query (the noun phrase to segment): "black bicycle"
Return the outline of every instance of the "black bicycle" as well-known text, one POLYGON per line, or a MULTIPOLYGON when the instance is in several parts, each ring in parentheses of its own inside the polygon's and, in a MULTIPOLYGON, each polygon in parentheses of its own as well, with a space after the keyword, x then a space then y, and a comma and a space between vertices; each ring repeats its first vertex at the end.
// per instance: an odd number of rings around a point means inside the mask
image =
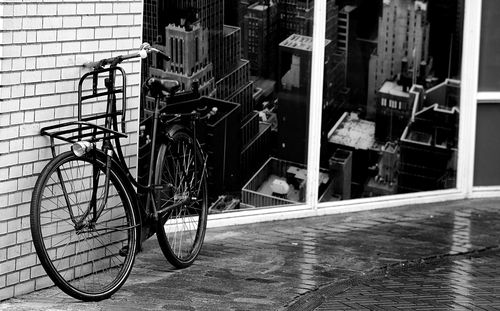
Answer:
POLYGON ((141 248, 141 243, 155 232, 165 257, 177 268, 189 267, 195 260, 203 244, 207 220, 207 158, 197 139, 197 123, 213 115, 215 110, 207 112, 168 113, 168 104, 180 88, 179 81, 150 78, 143 84, 143 90, 154 98, 155 105, 150 129, 141 128, 140 139, 147 139, 149 161, 147 183, 138 182, 131 173, 119 139, 128 139, 125 133, 126 99, 126 72, 118 65, 123 61, 139 57, 146 58, 151 52, 162 53, 145 42, 137 53, 119 56, 85 64, 91 70, 81 77, 78 89, 78 120, 41 128, 41 134, 50 137, 53 159, 44 167, 36 182, 31 201, 31 230, 35 248, 41 263, 48 275, 62 291, 80 300, 95 301, 108 298, 123 285, 130 273, 137 253, 141 248), (71 151, 56 153, 65 143, 56 143, 56 139, 71 144, 71 151), (159 109, 164 99, 167 103, 166 107, 159 109))

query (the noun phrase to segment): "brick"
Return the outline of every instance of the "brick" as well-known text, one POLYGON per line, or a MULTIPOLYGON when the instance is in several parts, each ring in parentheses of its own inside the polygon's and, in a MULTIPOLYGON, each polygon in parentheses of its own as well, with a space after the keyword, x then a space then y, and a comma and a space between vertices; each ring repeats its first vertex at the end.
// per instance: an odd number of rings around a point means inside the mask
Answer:
POLYGON ((93 40, 91 41, 85 41, 81 42, 81 52, 85 53, 88 52, 93 52, 98 50, 98 41, 93 40))
POLYGON ((62 56, 57 56, 56 61, 56 67, 61 67, 74 66, 75 64, 75 55, 60 55, 62 56))
POLYGON ((17 84, 19 85, 15 85, 11 86, 11 97, 13 98, 17 98, 24 97, 25 95, 25 86, 21 84, 17 84))
POLYGON ((34 162, 38 160, 38 149, 33 150, 23 151, 19 153, 19 163, 21 164, 30 162, 34 162))
MULTIPOLYGON (((4 247, 11 246, 16 244, 16 233, 8 233, 8 234, 0 236, 0 244, 4 247)), ((14 270, 15 262, 9 263, 11 262, 6 262, 8 263, 2 263, 2 272, 7 273, 14 270), (10 269, 10 265, 8 264, 13 264, 12 269, 13 270, 8 270, 10 269)))
POLYGON ((21 229, 21 219, 17 218, 12 220, 11 220, 7 222, 7 228, 8 232, 13 232, 21 229))
POLYGON ((14 286, 14 295, 17 296, 31 292, 35 290, 35 280, 31 280, 27 282, 20 283, 14 286))
POLYGON ((8 152, 10 153, 0 154, 1 160, 2 165, 7 166, 14 165, 18 163, 18 153, 12 152, 11 152, 9 148, 6 149, 10 151, 8 152))
POLYGON ((94 27, 99 26, 99 16, 83 16, 81 22, 81 26, 84 27, 94 27))
POLYGON ((55 41, 57 38, 57 34, 56 30, 39 30, 41 31, 37 31, 36 36, 37 34, 37 42, 46 42, 55 41))
POLYGON ((53 68, 55 67, 55 63, 56 57, 52 56, 48 56, 50 57, 38 57, 36 60, 36 68, 38 69, 53 68))
POLYGON ((0 137, 2 137, 2 139, 10 139, 17 138, 17 136, 19 133, 19 128, 16 126, 13 126, 5 128, 0 128, 0 137))
POLYGON ((35 95, 35 85, 33 84, 25 84, 25 95, 26 97, 30 97, 35 95))
POLYGON ((14 296, 14 287, 12 286, 10 287, 0 288, 0 301, 14 296))
POLYGON ((73 113, 74 109, 72 106, 66 106, 62 107, 57 107, 55 110, 55 118, 58 119, 64 118, 73 117, 73 113))
POLYGON ((28 136, 39 135, 40 131, 40 124, 25 124, 20 126, 20 133, 19 135, 23 137, 26 136, 28 136))
POLYGON ((122 13, 130 13, 130 4, 126 2, 121 2, 123 3, 118 2, 114 2, 116 3, 113 3, 113 13, 117 14, 122 13))
POLYGON ((25 111, 24 115, 24 119, 25 123, 32 123, 34 120, 34 111, 32 110, 30 111, 25 111))
MULTIPOLYGON (((34 254, 30 254, 32 255, 25 256, 21 262, 20 261, 19 263, 20 259, 18 259, 16 266, 17 269, 21 269, 30 266, 34 266, 36 261, 35 257, 36 255, 34 254)), ((32 239, 30 230, 23 230, 17 232, 17 244, 33 240, 32 239)))
POLYGON ((43 3, 45 4, 38 4, 37 9, 37 14, 40 15, 56 15, 57 13, 57 5, 55 4, 47 4, 43 3))
POLYGON ((26 39, 26 43, 35 43, 37 42, 36 31, 34 28, 33 30, 29 31, 26 32, 27 36, 26 39))
POLYGON ((3 46, 3 56, 8 58, 11 57, 15 58, 16 57, 20 57, 21 55, 21 46, 17 45, 6 45, 8 46, 3 46))
POLYGON ((25 63, 26 68, 24 69, 29 70, 35 70, 36 68, 36 57, 26 57, 26 65, 25 63))
POLYGON ((61 29, 57 31, 57 40, 60 41, 67 41, 76 40, 77 32, 77 30, 75 29, 61 29))
POLYGON ((26 14, 29 15, 36 15, 37 13, 37 5, 35 4, 28 4, 27 6, 27 10, 26 14))
POLYGON ((0 181, 1 181, 5 180, 9 178, 9 168, 1 168, 0 171, 0 181))
POLYGON ((22 29, 35 29, 37 30, 42 28, 43 22, 43 18, 41 17, 24 17, 22 20, 22 29))
POLYGON ((25 44, 27 41, 27 32, 25 31, 18 31, 14 32, 12 37, 12 41, 14 44, 19 43, 25 44))
POLYGON ((12 179, 17 178, 21 176, 22 176, 22 167, 20 166, 14 166, 9 168, 9 178, 12 179))
POLYGON ((54 285, 50 278, 47 276, 46 276, 39 278, 35 279, 35 286, 36 290, 38 290, 49 287, 54 285))
POLYGON ((16 16, 21 17, 27 15, 27 5, 25 4, 16 4, 13 8, 13 15, 16 16))
POLYGON ((102 27, 97 31, 96 31, 95 35, 95 39, 107 39, 112 38, 112 28, 110 27, 102 27))
POLYGON ((129 38, 129 31, 128 27, 113 27, 112 36, 114 38, 129 38))
POLYGON ((22 19, 16 18, 4 18, 3 21, 3 30, 17 30, 22 28, 22 19))
POLYGON ((50 82, 48 83, 40 83, 36 84, 35 89, 35 95, 40 96, 38 95, 43 95, 50 94, 54 93, 55 89, 55 84, 54 82, 50 82))
POLYGON ((25 71, 21 73, 21 83, 34 83, 42 81, 42 72, 38 70, 35 70, 31 71, 25 71))
POLYGON ((106 14, 113 13, 113 7, 112 3, 96 3, 95 6, 95 13, 98 14, 106 14))
POLYGON ((38 97, 28 97, 26 98, 22 98, 20 101, 20 108, 23 110, 39 108, 40 106, 40 98, 38 97))
POLYGON ((94 39, 94 28, 79 28, 81 29, 77 29, 76 38, 79 40, 83 40, 94 39))
POLYGON ((85 25, 82 25, 82 17, 78 16, 64 16, 63 19, 63 27, 66 28, 78 28, 85 25))
POLYGON ((112 51, 116 50, 116 40, 115 40, 111 39, 113 40, 100 40, 99 43, 99 50, 101 51, 112 50, 112 51))
POLYGON ((33 188, 34 186, 36 181, 36 177, 32 176, 27 177, 21 178, 18 181, 18 190, 34 189, 33 188))
POLYGON ((76 42, 63 42, 62 45, 62 51, 65 53, 76 53, 80 52, 80 42, 78 41, 74 41, 76 42))
POLYGON ((60 16, 51 16, 49 17, 43 17, 43 22, 42 20, 43 28, 46 29, 57 29, 62 27, 63 23, 63 18, 60 16))
MULTIPOLYGON (((33 174, 33 165, 31 164, 26 164, 24 165, 23 166, 23 175, 26 176, 33 174)), ((34 141, 34 139, 31 140, 34 141)))
POLYGON ((56 82, 56 91, 57 93, 68 92, 74 91, 74 81, 70 80, 68 81, 60 81, 56 82))
MULTIPOLYGON (((22 48, 22 55, 25 57, 32 56, 36 56, 41 54, 42 52, 42 45, 40 44, 30 44, 28 45, 24 45, 22 48)), ((35 35, 36 37, 36 32, 35 35)))
POLYGON ((80 77, 80 75, 81 69, 77 67, 70 67, 68 68, 64 68, 61 70, 61 74, 60 78, 63 79, 76 79, 80 77))
POLYGON ((37 278, 46 275, 45 271, 41 265, 38 265, 31 268, 31 277, 33 278, 37 278))
POLYGON ((62 44, 58 42, 54 42, 52 43, 44 43, 42 47, 43 55, 45 55, 60 54, 61 52, 62 44))
POLYGON ((128 14, 130 15, 119 15, 117 19, 117 25, 133 25, 134 23, 134 15, 128 14))
POLYGON ((82 15, 86 15, 86 14, 90 15, 95 13, 95 5, 92 3, 81 3, 77 4, 77 14, 82 15))
POLYGON ((101 17, 100 15, 100 20, 99 24, 101 27, 106 26, 113 26, 117 25, 118 16, 114 15, 102 15, 101 17))
POLYGON ((58 3, 57 14, 60 15, 75 15, 76 13, 76 4, 74 3, 60 3, 59 5, 58 3))
MULTIPOLYGON (((1 188, 3 192, 6 193, 17 191, 17 179, 11 179, 4 181, 0 181, 0 190, 1 188)), ((2 216, 4 216, 3 214, 2 216)))

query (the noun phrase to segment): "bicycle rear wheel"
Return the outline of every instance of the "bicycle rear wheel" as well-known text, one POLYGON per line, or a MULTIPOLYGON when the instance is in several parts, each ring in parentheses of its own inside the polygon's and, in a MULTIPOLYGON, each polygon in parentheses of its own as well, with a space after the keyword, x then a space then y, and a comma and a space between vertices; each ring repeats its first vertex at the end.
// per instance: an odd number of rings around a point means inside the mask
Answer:
POLYGON ((196 149, 191 135, 183 131, 177 131, 172 137, 168 144, 162 144, 159 149, 155 172, 155 184, 162 185, 162 190, 157 191, 158 211, 167 210, 161 213, 157 225, 156 233, 161 248, 165 256, 171 264, 178 268, 184 268, 190 266, 195 260, 201 249, 205 235, 207 219, 207 183, 204 171, 204 162, 201 152, 196 149))
POLYGON ((36 251, 41 263, 48 275, 59 288, 72 297, 86 301, 96 301, 108 298, 124 284, 132 268, 137 247, 137 227, 131 195, 127 191, 125 178, 112 167, 110 171, 108 198, 100 215, 94 222, 91 202, 96 201, 97 211, 104 201, 105 183, 105 159, 98 157, 77 157, 71 152, 66 152, 51 160, 41 173, 34 188, 31 204, 31 230, 36 251))

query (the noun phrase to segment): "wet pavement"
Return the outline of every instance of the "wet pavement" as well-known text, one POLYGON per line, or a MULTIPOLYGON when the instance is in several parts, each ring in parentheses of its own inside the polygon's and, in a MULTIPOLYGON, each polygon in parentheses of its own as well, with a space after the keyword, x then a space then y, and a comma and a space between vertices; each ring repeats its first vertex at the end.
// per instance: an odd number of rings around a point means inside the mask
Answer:
POLYGON ((193 266, 183 270, 175 270, 164 258, 153 237, 146 243, 144 252, 138 255, 132 274, 123 287, 110 299, 96 303, 83 303, 68 297, 55 287, 0 302, 0 310, 258 310, 451 310, 500 310, 500 199, 483 199, 450 202, 274 222, 209 229, 202 252, 193 266))

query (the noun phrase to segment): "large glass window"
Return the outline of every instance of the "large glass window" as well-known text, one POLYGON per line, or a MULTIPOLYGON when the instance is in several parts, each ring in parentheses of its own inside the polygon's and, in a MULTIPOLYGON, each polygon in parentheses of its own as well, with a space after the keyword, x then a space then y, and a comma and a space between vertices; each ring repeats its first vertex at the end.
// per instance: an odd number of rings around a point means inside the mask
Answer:
POLYGON ((321 185, 326 189, 319 197, 319 202, 332 201, 452 188, 456 187, 461 77, 461 52, 463 32, 464 0, 327 0, 326 32, 327 48, 325 57, 320 162, 321 172, 326 171, 330 185, 321 185))
MULTIPOLYGON (((307 153, 310 103, 309 99, 313 40, 312 40, 314 1, 294 0, 260 0, 204 0, 200 1, 172 0, 145 0, 143 38, 155 47, 170 55, 171 59, 154 58, 143 66, 144 77, 152 76, 179 80, 183 86, 172 106, 162 107, 163 111, 173 112, 213 106, 218 108, 217 113, 199 133, 203 133, 201 140, 208 156, 209 192, 212 214, 235 210, 301 204, 306 202, 307 184, 307 153), (199 92, 205 97, 197 99, 190 95, 196 80, 199 92)), ((144 127, 140 140, 140 158, 144 158, 141 152, 148 143, 147 137, 153 100, 147 97, 142 100, 141 123, 144 127)), ((139 176, 145 176, 149 164, 139 161, 139 176)), ((327 184, 328 171, 321 173, 327 184)))

